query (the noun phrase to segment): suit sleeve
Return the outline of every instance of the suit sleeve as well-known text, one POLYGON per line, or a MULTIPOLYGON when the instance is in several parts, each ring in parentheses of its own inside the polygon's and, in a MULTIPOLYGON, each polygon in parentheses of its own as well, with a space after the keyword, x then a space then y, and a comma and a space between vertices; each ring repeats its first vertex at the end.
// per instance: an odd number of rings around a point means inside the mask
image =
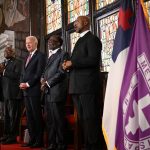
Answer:
POLYGON ((24 67, 25 61, 22 62, 21 72, 20 79, 20 83, 24 82, 23 79, 24 67))
POLYGON ((77 57, 71 59, 72 63, 72 67, 75 68, 85 68, 94 67, 98 65, 99 64, 100 64, 101 57, 101 53, 102 45, 99 39, 97 38, 99 37, 94 36, 90 38, 89 38, 83 48, 87 51, 87 56, 83 57, 84 56, 80 57, 77 58, 77 57))
POLYGON ((54 76, 48 79, 47 81, 49 86, 51 87, 62 81, 65 77, 66 76, 66 72, 62 69, 62 62, 63 64, 64 60, 68 60, 69 56, 68 57, 68 53, 63 53, 59 62, 58 63, 58 69, 54 76))
POLYGON ((12 68, 10 69, 6 67, 4 74, 4 76, 9 78, 13 80, 18 80, 19 79, 21 74, 22 62, 18 60, 15 60, 14 65, 12 70, 12 68))
POLYGON ((44 69, 45 65, 45 56, 46 55, 43 54, 39 55, 39 57, 37 63, 37 67, 35 68, 36 70, 35 74, 27 81, 30 86, 32 87, 34 85, 38 82, 39 82, 40 79, 44 69))

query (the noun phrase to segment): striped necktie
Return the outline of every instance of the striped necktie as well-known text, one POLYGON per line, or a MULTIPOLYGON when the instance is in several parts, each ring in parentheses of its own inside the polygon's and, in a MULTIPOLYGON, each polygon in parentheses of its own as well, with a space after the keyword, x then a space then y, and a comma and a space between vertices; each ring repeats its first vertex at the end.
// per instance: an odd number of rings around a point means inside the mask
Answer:
POLYGON ((25 68, 27 66, 30 61, 32 57, 31 58, 32 54, 29 54, 29 55, 26 61, 25 68))

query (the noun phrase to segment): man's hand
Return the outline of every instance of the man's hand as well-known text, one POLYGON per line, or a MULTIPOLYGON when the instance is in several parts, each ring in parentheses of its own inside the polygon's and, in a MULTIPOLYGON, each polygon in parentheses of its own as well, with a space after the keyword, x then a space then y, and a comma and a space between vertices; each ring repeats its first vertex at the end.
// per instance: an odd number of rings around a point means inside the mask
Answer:
POLYGON ((47 81, 43 78, 42 77, 40 81, 41 83, 42 84, 43 84, 47 81))
POLYGON ((4 64, 0 64, 0 73, 4 73, 3 72, 5 68, 4 64))
POLYGON ((47 84, 42 84, 41 87, 41 91, 42 91, 45 92, 43 91, 47 88, 47 84))
POLYGON ((41 91, 45 92, 43 91, 45 90, 47 86, 46 81, 44 78, 41 78, 40 83, 41 81, 41 91))
POLYGON ((20 86, 20 89, 24 90, 28 88, 27 84, 25 83, 20 83, 19 88, 20 86))
POLYGON ((72 62, 71 61, 67 61, 65 59, 62 65, 63 69, 65 70, 70 69, 71 65, 72 67, 72 62))

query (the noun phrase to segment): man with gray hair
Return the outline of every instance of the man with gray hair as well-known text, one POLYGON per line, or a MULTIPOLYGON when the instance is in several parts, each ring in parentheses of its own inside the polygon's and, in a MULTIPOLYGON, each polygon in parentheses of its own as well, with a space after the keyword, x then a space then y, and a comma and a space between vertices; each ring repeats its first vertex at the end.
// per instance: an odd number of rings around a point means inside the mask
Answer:
POLYGON ((42 138, 43 133, 42 128, 43 130, 42 122, 41 103, 40 98, 41 94, 40 85, 40 81, 43 70, 45 66, 45 63, 46 59, 44 54, 43 54, 38 50, 37 49, 38 41, 36 37, 34 36, 30 36, 26 37, 26 47, 29 53, 29 54, 25 61, 22 72, 21 76, 20 89, 22 89, 23 93, 25 106, 26 110, 27 120, 27 124, 29 132, 30 138, 30 142, 21 146, 26 147, 32 147, 30 148, 42 147, 43 145, 43 136, 42 138))

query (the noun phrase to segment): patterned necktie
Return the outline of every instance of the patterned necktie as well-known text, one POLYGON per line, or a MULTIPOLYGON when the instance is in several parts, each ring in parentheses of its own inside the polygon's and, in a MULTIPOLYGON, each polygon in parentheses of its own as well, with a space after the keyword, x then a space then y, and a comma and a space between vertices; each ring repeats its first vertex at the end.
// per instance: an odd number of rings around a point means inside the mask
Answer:
POLYGON ((33 54, 29 54, 29 55, 26 61, 25 68, 27 66, 30 61, 32 57, 30 56, 33 54))
POLYGON ((6 67, 8 65, 9 59, 5 59, 4 62, 4 66, 6 67))

